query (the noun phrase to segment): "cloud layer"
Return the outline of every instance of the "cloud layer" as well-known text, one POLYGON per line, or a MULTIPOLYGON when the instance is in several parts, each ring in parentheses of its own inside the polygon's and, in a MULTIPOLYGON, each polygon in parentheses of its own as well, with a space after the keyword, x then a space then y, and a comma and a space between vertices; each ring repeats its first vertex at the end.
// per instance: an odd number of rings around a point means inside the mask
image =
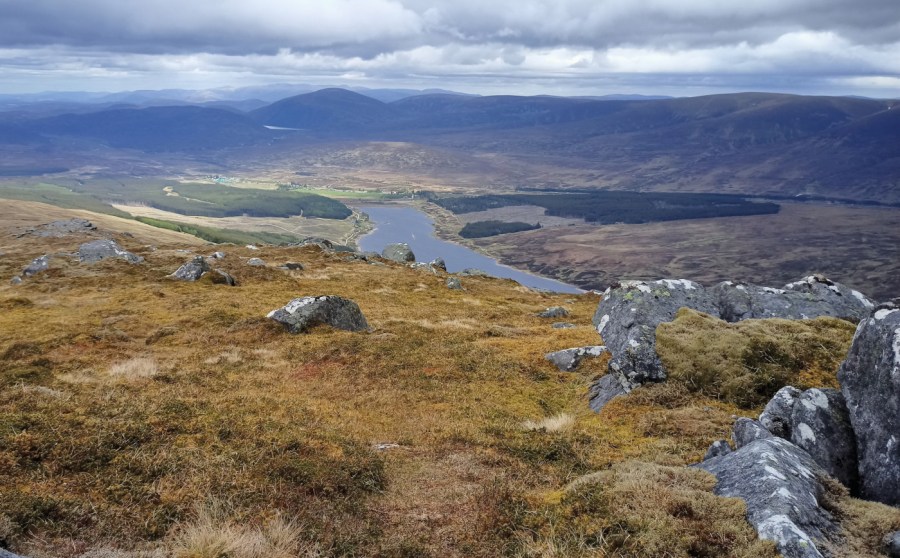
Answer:
POLYGON ((10 90, 95 89, 194 87, 285 81, 323 80, 376 86, 453 87, 482 92, 610 93, 623 91, 678 93, 757 89, 900 96, 900 13, 895 0, 459 0, 138 0, 129 3, 118 0, 0 0, 0 87, 10 90))

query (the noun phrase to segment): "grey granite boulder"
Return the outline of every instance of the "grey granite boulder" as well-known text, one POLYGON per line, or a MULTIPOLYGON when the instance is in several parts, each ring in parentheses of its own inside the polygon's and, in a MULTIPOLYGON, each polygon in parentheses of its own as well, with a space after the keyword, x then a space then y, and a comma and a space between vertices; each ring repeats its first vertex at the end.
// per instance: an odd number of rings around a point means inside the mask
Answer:
POLYGON ((877 307, 857 328, 849 352, 837 373, 842 393, 846 401, 850 420, 856 436, 859 465, 860 494, 864 498, 892 505, 900 505, 900 308, 890 303, 877 307))
POLYGON ((433 267, 446 273, 447 269, 446 263, 443 258, 438 257, 431 261, 430 264, 433 267))
POLYGON ((143 258, 123 249, 115 241, 107 239, 101 239, 81 244, 78 253, 80 261, 84 263, 94 263, 105 259, 112 258, 122 259, 132 264, 136 264, 142 262, 143 258))
POLYGON ((445 283, 447 288, 454 290, 463 290, 463 288, 460 279, 456 277, 448 277, 445 283))
POLYGON ((259 258, 254 257, 247 260, 246 265, 256 267, 265 267, 267 263, 263 260, 259 258))
POLYGON ((656 328, 660 323, 672 321, 680 308, 686 307, 718 317, 718 310, 706 290, 700 285, 688 280, 672 280, 667 279, 651 282, 629 281, 610 288, 604 295, 593 318, 593 323, 613 355, 609 365, 612 372, 617 373, 623 386, 629 390, 646 382, 662 381, 666 379, 666 372, 656 352, 656 328))
POLYGON ((546 354, 545 358, 557 367, 560 371, 569 372, 575 370, 584 359, 593 357, 596 358, 609 351, 605 346, 588 346, 586 347, 579 347, 566 349, 546 354))
POLYGON ((858 292, 820 276, 811 276, 787 285, 781 289, 725 281, 710 289, 711 294, 723 320, 733 322, 749 319, 781 318, 786 319, 810 319, 822 316, 829 316, 858 321, 864 317, 874 305, 873 301, 858 292))
POLYGON ((710 445, 704 457, 704 461, 706 461, 716 457, 727 455, 733 451, 731 447, 726 440, 717 440, 710 445))
POLYGON ((405 243, 398 243, 396 244, 388 244, 383 250, 381 255, 385 259, 401 263, 414 262, 416 259, 414 254, 409 245, 405 243))
POLYGON ((791 441, 809 454, 820 466, 850 489, 855 490, 858 483, 856 440, 843 395, 837 389, 813 389, 805 390, 796 401, 791 417, 791 441))
POLYGON ((327 295, 322 296, 295 298, 286 305, 269 313, 267 317, 281 323, 290 333, 301 333, 312 327, 319 325, 327 325, 337 329, 352 331, 360 331, 368 329, 368 324, 357 304, 350 300, 337 296, 327 295))
POLYGON ((627 391, 623 386, 617 374, 610 372, 597 380, 590 387, 588 396, 589 400, 589 406, 594 412, 599 412, 614 398, 621 395, 625 395, 627 391))
POLYGON ((763 412, 759 418, 760 423, 770 432, 775 436, 790 440, 791 438, 791 427, 793 410, 801 394, 800 390, 792 386, 785 386, 779 390, 767 404, 763 412))
POLYGON ((737 450, 757 440, 769 438, 774 436, 757 421, 747 418, 742 418, 737 419, 733 427, 732 437, 737 450))
POLYGON ((54 221, 46 224, 40 225, 32 229, 27 230, 25 234, 29 234, 34 236, 50 238, 58 238, 68 236, 79 233, 93 232, 96 228, 90 221, 79 218, 54 221))
POLYGON ((882 550, 887 557, 891 558, 900 558, 900 531, 895 531, 885 536, 882 542, 882 550))
POLYGON ((825 306, 825 311, 817 315, 832 316, 856 322, 868 316, 875 306, 875 302, 859 292, 843 285, 832 281, 819 274, 809 276, 784 286, 785 290, 800 293, 815 307, 825 306))
POLYGON ((219 285, 236 286, 237 282, 233 276, 226 272, 218 269, 216 269, 207 275, 212 283, 219 285))
POLYGON ((22 275, 27 278, 49 269, 49 255, 43 255, 37 258, 36 258, 27 266, 23 269, 22 275))
POLYGON ((544 318, 563 318, 569 316, 569 312, 566 308, 559 306, 553 306, 555 307, 550 307, 541 312, 537 313, 537 317, 544 318))
POLYGON ((181 266, 173 273, 169 277, 176 280, 185 281, 196 281, 200 279, 204 273, 208 272, 210 268, 203 256, 195 256, 189 261, 185 263, 181 266))
POLYGON ((786 558, 820 558, 824 555, 817 549, 816 541, 826 541, 838 531, 832 516, 817 504, 824 490, 819 480, 825 473, 807 453, 784 439, 773 437, 755 441, 733 452, 701 463, 698 467, 715 475, 717 480, 715 493, 720 496, 741 498, 746 502, 748 520, 756 529, 760 538, 774 541, 779 552, 786 558))

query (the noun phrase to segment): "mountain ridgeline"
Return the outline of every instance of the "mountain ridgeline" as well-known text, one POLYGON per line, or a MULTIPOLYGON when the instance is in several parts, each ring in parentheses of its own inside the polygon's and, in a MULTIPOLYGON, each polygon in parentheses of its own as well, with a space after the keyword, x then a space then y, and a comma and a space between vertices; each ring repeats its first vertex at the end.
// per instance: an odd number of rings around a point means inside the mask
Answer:
POLYGON ((24 110, 0 113, 0 144, 104 145, 153 152, 203 153, 213 150, 246 148, 284 150, 302 145, 344 142, 402 141, 473 154, 495 153, 529 162, 591 171, 601 178, 596 187, 627 190, 666 190, 819 196, 900 204, 900 114, 893 101, 840 97, 818 97, 760 93, 747 93, 671 99, 617 100, 586 98, 499 96, 478 97, 449 94, 423 94, 386 102, 344 89, 325 89, 289 97, 245 113, 231 107, 187 106, 119 107, 87 112, 49 115, 24 110))

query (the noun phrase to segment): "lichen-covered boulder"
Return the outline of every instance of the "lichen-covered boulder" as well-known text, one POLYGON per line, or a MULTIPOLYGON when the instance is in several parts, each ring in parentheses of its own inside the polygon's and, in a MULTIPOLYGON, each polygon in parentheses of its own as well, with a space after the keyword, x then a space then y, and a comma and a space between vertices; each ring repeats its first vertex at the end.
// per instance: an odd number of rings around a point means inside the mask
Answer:
POLYGON ((820 466, 850 489, 855 490, 858 482, 856 441, 843 395, 838 390, 814 388, 804 391, 797 400, 791 415, 791 441, 809 454, 820 466))
POLYGON ((856 322, 866 317, 876 305, 874 301, 861 293, 846 286, 828 279, 822 275, 816 274, 785 285, 784 290, 800 293, 805 296, 810 303, 812 308, 824 308, 823 312, 817 315, 836 317, 856 322))
POLYGON ((48 269, 49 269, 49 255, 43 255, 34 259, 29 265, 25 267, 22 273, 26 278, 31 277, 48 269))
POLYGON ((611 353, 610 370, 618 374, 623 387, 629 390, 644 383, 666 380, 666 371, 656 352, 656 328, 660 323, 672 321, 680 308, 686 307, 718 317, 719 313, 707 291, 700 285, 692 281, 666 279, 652 282, 634 281, 624 282, 608 290, 593 317, 593 322, 611 353))
POLYGON ((98 262, 104 259, 113 258, 122 259, 132 264, 136 264, 142 262, 143 258, 123 249, 115 241, 108 239, 102 239, 81 244, 78 253, 80 261, 84 263, 93 263, 98 262))
POLYGON ((447 271, 446 261, 442 258, 438 257, 431 261, 430 264, 432 267, 445 272, 447 271))
POLYGON ((169 277, 176 280, 185 281, 196 281, 200 279, 204 273, 208 272, 210 268, 203 256, 196 256, 181 266, 173 273, 169 277))
POLYGON ((617 374, 610 372, 602 377, 591 385, 588 396, 589 400, 589 407, 595 412, 599 412, 614 398, 621 395, 625 395, 627 391, 622 384, 617 374))
POLYGON ((578 347, 566 349, 546 354, 545 358, 553 364, 560 370, 566 372, 570 372, 576 369, 585 358, 598 357, 609 351, 605 346, 589 346, 585 347, 578 347))
POLYGON ((900 505, 900 308, 891 303, 878 307, 859 324, 847 356, 837 373, 842 393, 846 401, 850 420, 856 436, 860 490, 862 497, 891 505, 900 505))
POLYGON ((544 318, 561 318, 569 316, 569 312, 566 308, 559 306, 553 306, 555 307, 550 307, 541 312, 537 313, 537 317, 544 318))
POLYGON ((405 243, 399 243, 395 244, 390 244, 385 247, 382 252, 382 258, 400 263, 414 262, 416 259, 414 254, 409 245, 405 243))
POLYGON ((785 386, 778 391, 767 404, 763 412, 759 418, 759 422, 770 432, 775 436, 789 440, 791 439, 791 427, 793 410, 801 394, 800 390, 792 386, 785 386))
POLYGON ((770 438, 774 436, 757 421, 747 418, 741 418, 737 419, 733 427, 732 437, 737 450, 757 440, 762 439, 770 438))
POLYGON ((451 276, 447 278, 445 283, 447 288, 453 290, 463 290, 461 282, 459 278, 451 276))
POLYGON ((823 558, 815 543, 827 540, 838 531, 832 516, 817 504, 824 490, 819 480, 825 473, 806 452, 784 439, 772 437, 755 441, 733 452, 703 462, 697 466, 715 475, 717 480, 715 493, 720 496, 741 498, 746 502, 748 520, 756 529, 760 538, 774 541, 779 552, 786 558, 823 558))
POLYGON ((290 333, 301 333, 317 325, 327 325, 337 329, 352 331, 360 331, 368 329, 368 324, 359 307, 355 302, 338 296, 330 295, 296 298, 283 307, 270 312, 267 317, 281 323, 290 333))
POLYGON ((855 321, 862 319, 874 305, 873 301, 859 292, 829 280, 820 275, 813 275, 787 285, 780 289, 725 281, 710 289, 710 293, 719 309, 722 320, 735 322, 747 319, 781 318, 786 319, 810 319, 822 316, 830 316, 855 321))

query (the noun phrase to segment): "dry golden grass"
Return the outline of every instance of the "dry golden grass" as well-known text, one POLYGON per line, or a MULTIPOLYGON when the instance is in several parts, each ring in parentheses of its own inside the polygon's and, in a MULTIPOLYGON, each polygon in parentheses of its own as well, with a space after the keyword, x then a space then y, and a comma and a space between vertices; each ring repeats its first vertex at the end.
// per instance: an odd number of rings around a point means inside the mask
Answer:
MULTIPOLYGON (((737 407, 686 390, 649 388, 614 401, 600 414, 587 413, 586 388, 606 361, 589 362, 575 374, 560 372, 542 357, 549 351, 598 342, 590 321, 599 297, 537 293, 503 280, 468 277, 464 293, 446 289, 443 279, 400 266, 373 266, 314 248, 220 247, 228 256, 215 265, 237 277, 239 287, 169 281, 165 277, 191 256, 161 239, 155 252, 132 238, 117 236, 121 244, 147 258, 137 267, 116 260, 86 266, 61 257, 52 269, 16 287, 0 284, 0 518, 8 518, 4 541, 31 557, 76 558, 93 550, 123 557, 161 550, 188 554, 198 548, 284 548, 274 540, 294 540, 299 556, 469 556, 534 555, 536 548, 571 550, 572 540, 582 540, 595 555, 618 553, 618 539, 590 539, 583 527, 598 519, 558 490, 579 477, 631 460, 678 466, 697 460, 712 440, 726 436, 737 407), (373 331, 354 334, 322 327, 295 337, 263 317, 296 296, 336 293, 358 302, 373 331), (554 304, 568 307, 578 328, 557 330, 533 314, 554 304), (247 257, 302 262, 308 271, 300 274, 243 265, 247 257), (227 514, 204 523, 194 504, 214 499, 232 503, 227 514), (569 415, 578 419, 564 428, 522 429, 524 420, 569 415), (278 527, 274 510, 291 520, 278 527)), ((10 277, 47 249, 71 253, 83 238, 39 239, 0 234, 0 277, 10 277)), ((673 508, 657 512, 658 521, 630 524, 637 541, 686 530, 673 508)), ((712 497, 708 484, 667 473, 673 491, 686 482, 709 518, 735 504, 712 497)), ((754 541, 734 536, 734 555, 756 548, 754 541)), ((617 466, 620 477, 636 466, 632 464, 617 466)))
POLYGON ((559 432, 569 430, 575 425, 575 416, 569 413, 560 413, 556 415, 535 421, 531 420, 527 420, 522 423, 522 427, 527 431, 559 432))
POLYGON ((146 357, 137 357, 126 361, 118 362, 109 367, 107 373, 111 376, 126 380, 133 379, 146 379, 155 377, 159 372, 159 368, 155 359, 146 357))
POLYGON ((684 384, 689 389, 748 408, 764 405, 779 388, 785 385, 793 385, 801 389, 813 387, 837 387, 836 371, 848 350, 855 330, 855 324, 832 318, 819 318, 812 320, 746 320, 733 325, 684 307, 673 322, 660 324, 657 329, 657 351, 669 374, 669 380, 684 384))

